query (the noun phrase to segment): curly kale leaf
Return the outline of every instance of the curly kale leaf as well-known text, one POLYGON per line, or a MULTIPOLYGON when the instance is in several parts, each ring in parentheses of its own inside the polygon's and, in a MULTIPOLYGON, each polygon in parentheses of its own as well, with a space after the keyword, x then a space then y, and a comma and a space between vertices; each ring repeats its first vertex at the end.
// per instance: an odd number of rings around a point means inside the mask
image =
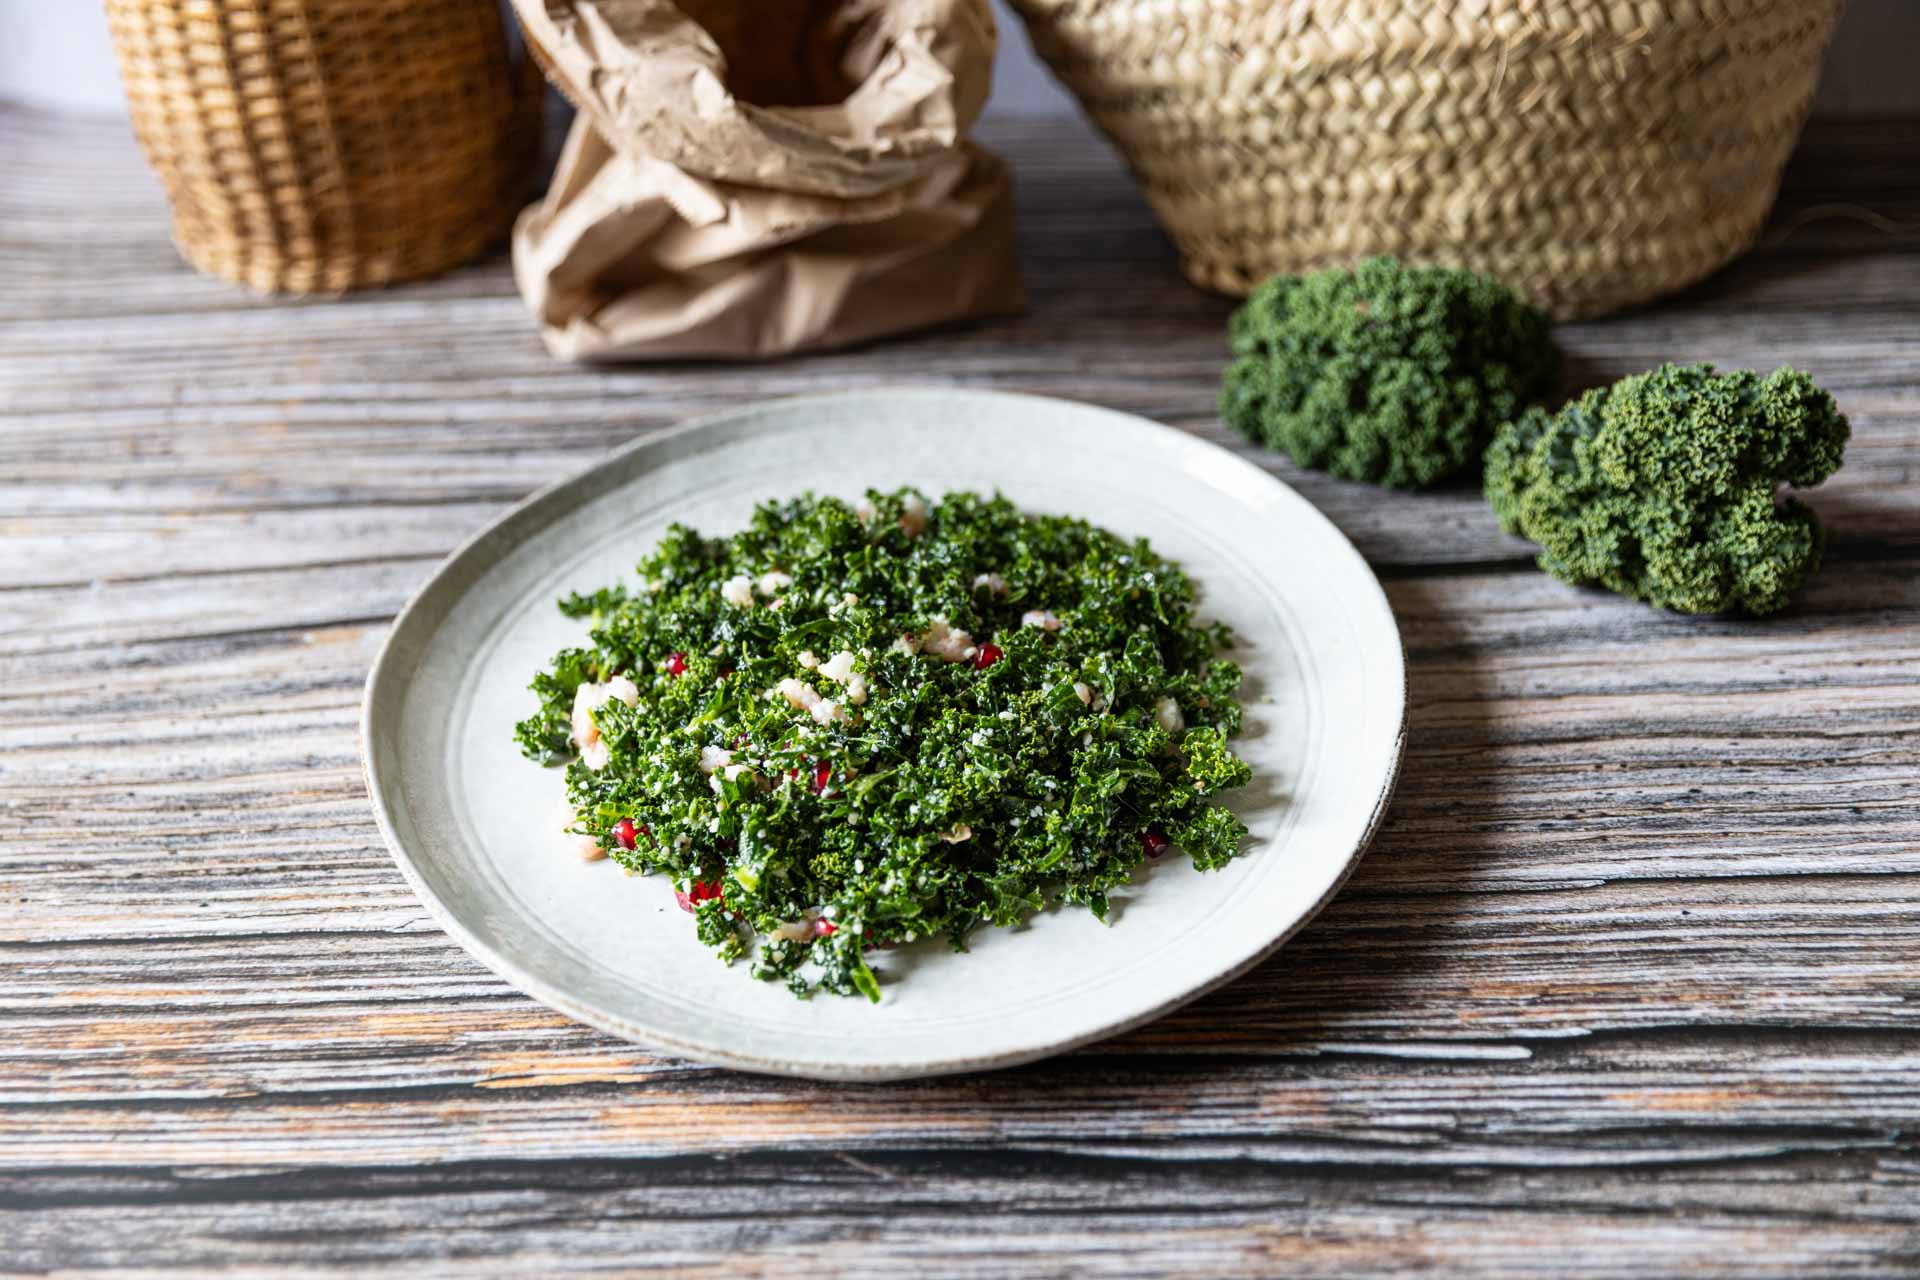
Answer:
POLYGON ((1275 277, 1259 286, 1230 322, 1231 360, 1223 379, 1219 410, 1229 424, 1256 442, 1287 452, 1298 465, 1326 470, 1339 478, 1399 488, 1428 488, 1474 466, 1497 427, 1548 392, 1557 376, 1558 362, 1546 318, 1493 279, 1470 272, 1437 267, 1407 267, 1390 258, 1374 258, 1351 269, 1326 269, 1304 277, 1275 277))
POLYGON ((1502 429, 1487 454, 1486 493, 1504 528, 1540 544, 1540 568, 1570 584, 1596 584, 1651 604, 1688 613, 1777 611, 1819 565, 1824 533, 1812 511, 1791 499, 1775 500, 1780 485, 1815 486, 1840 467, 1850 427, 1830 396, 1803 373, 1784 367, 1764 376, 1744 370, 1718 375, 1710 365, 1667 365, 1585 394, 1553 415, 1535 409, 1502 429))
POLYGON ((544 765, 562 764, 573 755, 571 709, 579 685, 595 680, 599 664, 593 651, 571 648, 556 654, 550 670, 537 673, 529 686, 540 700, 538 713, 516 724, 515 738, 525 755, 544 765))
POLYGON ((1251 779, 1251 768, 1232 753, 1220 728, 1204 726, 1187 731, 1182 742, 1182 752, 1187 762, 1186 771, 1196 792, 1204 796, 1246 785, 1251 779))
POLYGON ((558 608, 563 615, 570 618, 597 618, 610 613, 627 599, 627 589, 623 583, 615 583, 590 593, 573 593, 559 601, 558 608))

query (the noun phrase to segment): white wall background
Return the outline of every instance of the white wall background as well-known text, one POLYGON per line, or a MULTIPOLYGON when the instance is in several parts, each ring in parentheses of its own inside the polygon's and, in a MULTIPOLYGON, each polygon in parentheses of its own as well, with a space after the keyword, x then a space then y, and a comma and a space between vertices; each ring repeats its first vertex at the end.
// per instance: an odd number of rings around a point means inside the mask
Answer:
POLYGON ((98 0, 0 0, 0 101, 11 100, 46 109, 97 112, 119 110, 119 87, 111 53, 104 11, 98 0))
MULTIPOLYGON (((119 111, 119 90, 99 0, 0 0, 0 100, 21 101, 48 109, 112 113, 119 111)), ((1817 115, 1869 116, 1920 112, 1920 0, 1851 0, 1832 48, 1816 106, 1817 115)), ((1004 0, 993 0, 1001 15, 1002 41, 991 113, 1002 115, 1044 115, 1071 112, 1074 105, 1033 58, 1018 20, 1005 7, 1004 0)))

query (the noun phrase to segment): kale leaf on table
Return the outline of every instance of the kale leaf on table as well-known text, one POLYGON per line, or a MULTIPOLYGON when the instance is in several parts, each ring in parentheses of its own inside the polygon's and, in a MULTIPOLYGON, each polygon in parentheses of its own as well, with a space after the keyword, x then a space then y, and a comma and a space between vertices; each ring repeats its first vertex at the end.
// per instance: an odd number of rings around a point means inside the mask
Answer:
POLYGON ((1667 365, 1586 393, 1554 414, 1535 409, 1502 428, 1486 455, 1485 491, 1504 528, 1540 544, 1539 567, 1570 584, 1596 584, 1649 603, 1691 614, 1739 609, 1759 615, 1779 610, 1820 563, 1824 535, 1815 513, 1792 499, 1776 501, 1779 486, 1816 486, 1841 466, 1850 426, 1830 395, 1803 373, 1784 367, 1764 376, 1747 370, 1718 374, 1710 365, 1667 365))
POLYGON ((1234 316, 1230 328, 1231 361, 1223 379, 1219 408, 1227 423, 1256 442, 1286 452, 1299 465, 1328 471, 1339 478, 1398 488, 1428 488, 1474 467, 1496 427, 1551 390, 1559 368, 1546 317, 1492 278, 1461 270, 1405 266, 1392 258, 1374 258, 1348 269, 1328 269, 1302 277, 1279 276, 1262 283, 1234 316))

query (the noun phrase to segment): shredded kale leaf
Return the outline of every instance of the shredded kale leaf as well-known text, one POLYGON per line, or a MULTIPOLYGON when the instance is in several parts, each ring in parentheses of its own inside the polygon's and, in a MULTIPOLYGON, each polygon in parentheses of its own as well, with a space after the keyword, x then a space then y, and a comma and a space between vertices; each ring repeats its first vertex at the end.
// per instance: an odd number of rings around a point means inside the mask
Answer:
POLYGON ((515 728, 523 752, 544 765, 564 761, 575 826, 630 871, 670 876, 703 944, 804 996, 819 990, 879 998, 873 951, 937 934, 958 951, 981 925, 1010 926, 1053 903, 1085 907, 1099 917, 1143 862, 1177 845, 1201 870, 1221 867, 1237 854, 1246 828, 1214 798, 1249 781, 1250 769, 1227 745, 1240 728, 1239 668, 1218 656, 1233 637, 1194 621, 1192 581, 1142 540, 1128 541, 1076 518, 1023 515, 1008 499, 953 492, 935 503, 905 488, 854 504, 811 496, 760 505, 746 530, 718 540, 676 524, 639 567, 640 585, 567 597, 562 612, 591 620, 591 647, 565 649, 532 681, 541 709, 515 728))

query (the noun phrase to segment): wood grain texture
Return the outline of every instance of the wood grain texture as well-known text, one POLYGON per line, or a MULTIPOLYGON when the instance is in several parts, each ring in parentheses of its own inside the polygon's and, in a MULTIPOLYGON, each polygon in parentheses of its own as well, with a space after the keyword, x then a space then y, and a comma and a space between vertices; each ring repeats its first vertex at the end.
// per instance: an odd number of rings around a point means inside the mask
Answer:
POLYGON ((1811 496, 1835 537, 1826 568, 1785 614, 1768 622, 1681 618, 1544 579, 1470 491, 1400 496, 1303 473, 1224 434, 1212 406, 1228 303, 1191 290, 1113 159, 1070 124, 1005 125, 990 139, 1016 162, 1030 314, 859 351, 759 366, 566 367, 546 357, 498 259, 439 281, 333 302, 267 303, 189 273, 170 251, 158 191, 117 129, 0 110, 0 935, 0 1271, 176 1275, 285 1270, 418 1274, 660 1269, 694 1276, 910 1268, 949 1276, 1222 1274, 1909 1275, 1920 1269, 1920 175, 1920 123, 1820 125, 1803 146, 1762 249, 1706 284, 1646 312, 1560 330, 1575 388, 1675 358, 1803 367, 1835 391, 1856 427, 1845 471, 1811 496), (569 1022, 507 989, 435 930, 390 863, 369 817, 355 743, 359 689, 390 617, 448 550, 511 502, 640 433, 754 397, 907 381, 1038 390, 1148 414, 1255 458, 1328 512, 1380 571, 1407 639, 1414 707, 1406 769, 1384 831, 1348 889, 1292 946, 1236 984, 1125 1038, 1009 1073, 915 1084, 838 1088, 738 1075, 657 1057, 569 1022))

